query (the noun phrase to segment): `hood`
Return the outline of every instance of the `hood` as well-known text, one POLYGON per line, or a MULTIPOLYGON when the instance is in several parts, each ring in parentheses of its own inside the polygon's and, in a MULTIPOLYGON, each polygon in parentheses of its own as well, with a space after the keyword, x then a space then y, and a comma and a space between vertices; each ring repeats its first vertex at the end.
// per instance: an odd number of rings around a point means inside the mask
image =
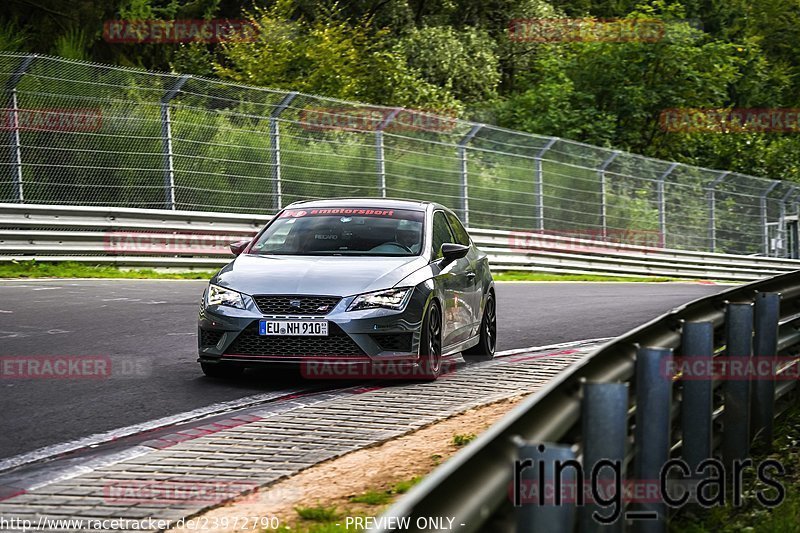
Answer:
POLYGON ((246 294, 319 295, 348 296, 392 287, 413 272, 428 264, 421 256, 403 257, 291 256, 241 255, 221 270, 212 282, 246 294))

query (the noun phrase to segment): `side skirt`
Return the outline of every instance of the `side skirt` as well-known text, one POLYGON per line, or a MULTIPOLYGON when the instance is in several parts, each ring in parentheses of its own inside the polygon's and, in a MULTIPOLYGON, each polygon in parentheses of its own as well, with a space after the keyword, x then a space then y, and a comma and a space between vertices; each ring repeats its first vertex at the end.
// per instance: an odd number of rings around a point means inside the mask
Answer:
POLYGON ((453 345, 447 347, 443 349, 443 356, 447 356, 455 354, 472 347, 478 344, 480 339, 480 335, 478 334, 466 340, 453 345))

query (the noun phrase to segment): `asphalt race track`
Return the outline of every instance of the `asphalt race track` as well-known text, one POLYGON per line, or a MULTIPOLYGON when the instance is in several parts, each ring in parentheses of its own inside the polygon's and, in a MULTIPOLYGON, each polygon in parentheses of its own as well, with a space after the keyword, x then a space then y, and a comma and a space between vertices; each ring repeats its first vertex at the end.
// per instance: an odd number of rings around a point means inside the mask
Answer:
MULTIPOLYGON (((18 379, 0 375, 3 416, 0 420, 0 459, 32 450, 246 396, 308 386, 293 371, 256 372, 236 382, 222 382, 204 378, 196 361, 195 321, 205 281, 125 280, 49 280, 45 281, 0 281, 0 356, 58 355, 63 356, 96 356, 110 362, 114 370, 109 377, 70 379, 18 379)), ((499 350, 619 335, 675 306, 726 288, 722 286, 700 284, 534 283, 498 284, 499 350)))

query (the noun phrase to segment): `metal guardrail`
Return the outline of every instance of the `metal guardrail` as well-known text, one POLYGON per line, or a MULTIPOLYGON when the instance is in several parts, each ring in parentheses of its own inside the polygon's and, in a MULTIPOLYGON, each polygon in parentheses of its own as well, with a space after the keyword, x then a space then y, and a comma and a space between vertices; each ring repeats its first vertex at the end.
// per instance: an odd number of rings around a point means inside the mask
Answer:
MULTIPOLYGON (((532 531, 569 532, 578 524, 578 531, 621 530, 632 524, 640 531, 666 531, 667 504, 652 500, 624 507, 625 512, 654 514, 651 519, 631 521, 644 515, 623 514, 612 524, 604 527, 590 515, 600 509, 603 516, 610 515, 594 503, 576 507, 574 499, 559 506, 531 504, 514 505, 514 485, 526 482, 540 488, 554 482, 554 461, 578 460, 586 471, 603 459, 618 463, 627 479, 656 481, 669 458, 683 460, 694 471, 706 458, 721 457, 723 466, 746 459, 754 439, 770 446, 773 420, 796 394, 800 343, 800 271, 737 287, 687 304, 609 342, 536 393, 438 469, 383 514, 384 521, 371 532, 380 533, 399 530, 396 519, 408 519, 412 530, 420 517, 449 517, 465 532, 484 531, 495 533, 532 531), (727 374, 728 379, 688 379, 687 373, 676 377, 666 371, 675 361, 730 364, 741 358, 755 366, 766 360, 778 377, 767 379, 741 379, 743 374, 727 374), (534 465, 515 477, 515 462, 531 459, 534 465)), ((580 478, 566 476, 582 490, 580 478)), ((680 486, 674 478, 669 485, 680 486)))
MULTIPOLYGON (((227 214, 197 211, 23 204, 0 204, 0 260, 72 261, 133 267, 203 269, 220 267, 230 261, 229 243, 251 237, 272 217, 267 215, 249 214, 227 214)), ((717 254, 606 242, 545 233, 519 232, 470 228, 473 239, 489 256, 493 268, 498 271, 516 270, 574 274, 594 274, 620 276, 661 276, 681 278, 748 281, 800 269, 800 261, 776 258, 717 254)))

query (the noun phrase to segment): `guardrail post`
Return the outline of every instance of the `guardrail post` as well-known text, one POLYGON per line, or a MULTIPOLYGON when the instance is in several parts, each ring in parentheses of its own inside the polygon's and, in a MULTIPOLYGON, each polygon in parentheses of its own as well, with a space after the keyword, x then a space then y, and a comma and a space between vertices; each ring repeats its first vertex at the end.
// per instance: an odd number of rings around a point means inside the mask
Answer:
POLYGON ((666 247, 666 222, 665 199, 665 180, 675 169, 680 164, 676 163, 672 163, 665 172, 660 175, 657 180, 657 193, 658 217, 660 240, 661 247, 666 247))
POLYGON ((484 124, 474 124, 470 130, 458 143, 457 148, 458 158, 460 166, 460 194, 461 204, 460 208, 461 214, 461 219, 465 226, 469 227, 469 209, 468 186, 468 178, 467 159, 466 146, 472 139, 484 126, 484 124))
POLYGON ((768 215, 768 207, 767 203, 769 194, 782 182, 776 180, 760 195, 760 215, 762 234, 762 248, 764 256, 768 257, 770 252, 769 247, 768 215))
POLYGON ((607 240, 607 194, 606 171, 607 167, 620 155, 621 151, 614 151, 601 165, 598 169, 598 174, 600 185, 600 194, 601 198, 600 213, 600 219, 602 236, 602 240, 607 240))
POLYGON ((21 61, 18 67, 8 79, 6 85, 6 91, 8 95, 8 104, 6 107, 10 109, 11 113, 11 119, 10 140, 9 144, 11 152, 10 154, 12 179, 15 199, 20 203, 24 203, 24 193, 22 161, 21 142, 19 124, 19 111, 16 86, 17 87, 22 78, 38 55, 36 54, 31 54, 24 57, 21 61))
POLYGON ((716 248, 716 211, 715 207, 716 197, 716 186, 724 180, 731 172, 727 171, 722 173, 709 184, 706 189, 708 206, 708 227, 709 249, 711 253, 714 253, 716 248))
MULTIPOLYGON (((672 388, 672 379, 666 371, 666 359, 672 355, 672 349, 643 347, 638 350, 635 367, 636 425, 635 430, 634 483, 652 484, 660 479, 662 468, 669 458, 670 446, 670 419, 672 388)), ((636 530, 643 532, 662 533, 666 531, 667 503, 646 501, 637 503, 635 515, 628 511, 627 518, 636 520, 636 530)))
POLYGON ((534 213, 535 223, 535 229, 541 231, 545 230, 544 217, 544 202, 543 179, 543 163, 542 159, 545 154, 559 139, 558 137, 552 137, 547 143, 535 156, 535 185, 534 189, 535 197, 535 209, 534 213))
POLYGON ((713 339, 714 331, 712 322, 687 322, 683 324, 681 350, 682 356, 689 365, 699 361, 703 363, 703 368, 710 370, 708 375, 700 379, 693 377, 682 381, 681 418, 682 446, 681 450, 682 458, 693 472, 697 472, 701 462, 712 457, 712 419, 713 405, 712 386, 713 380, 710 372, 713 355, 713 339))
MULTIPOLYGON (((615 478, 614 468, 618 474, 623 473, 627 439, 628 385, 624 383, 583 383, 582 416, 583 464, 585 475, 593 482, 602 482, 599 488, 607 495, 615 478)), ((624 523, 623 514, 624 509, 620 509, 620 518, 610 524, 605 525, 592 517, 594 513, 609 518, 613 509, 609 510, 609 506, 601 506, 593 502, 587 504, 580 509, 580 532, 587 533, 599 531, 622 532, 624 523)))
POLYGON ((298 94, 297 92, 289 92, 283 98, 270 113, 269 122, 269 132, 271 143, 271 179, 273 191, 273 211, 277 213, 283 206, 282 180, 280 150, 280 129, 278 120, 283 111, 288 107, 298 94))
POLYGON ((527 489, 528 498, 523 498, 521 507, 517 507, 517 533, 527 533, 533 531, 546 531, 554 533, 573 533, 575 518, 575 497, 582 488, 583 480, 578 478, 575 466, 565 466, 563 469, 557 465, 566 465, 568 461, 578 467, 574 451, 568 446, 546 443, 537 445, 526 443, 518 448, 518 464, 523 465, 528 461, 530 465, 519 473, 520 485, 527 489), (549 497, 566 493, 564 500, 557 502, 549 497), (560 490, 561 486, 568 490, 560 490), (544 487, 540 486, 543 481, 544 487))
MULTIPOLYGON (((730 375, 724 385, 724 404, 722 441, 721 445, 724 463, 730 468, 734 460, 743 460, 749 455, 750 437, 750 406, 751 380, 746 377, 734 380, 730 375)), ((753 329, 753 306, 749 303, 728 303, 726 310, 726 351, 724 358, 739 361, 752 357, 753 329)))
POLYGON ((789 257, 790 255, 788 247, 788 236, 786 226, 786 204, 790 197, 796 192, 797 188, 796 186, 791 186, 784 196, 780 199, 780 205, 779 222, 778 233, 780 237, 780 252, 782 256, 789 257))
POLYGON ((767 448, 771 447, 773 436, 773 422, 775 395, 775 380, 771 370, 777 356, 777 345, 780 302, 780 293, 758 293, 755 298, 754 313, 754 323, 753 362, 757 369, 761 367, 760 362, 768 361, 770 365, 770 374, 766 377, 760 370, 756 374, 752 394, 751 417, 751 438, 760 437, 767 448))
POLYGON ((174 98, 191 76, 189 75, 183 75, 175 81, 171 88, 167 89, 161 101, 162 148, 164 159, 164 172, 165 190, 166 198, 165 203, 167 209, 176 210, 175 185, 174 158, 173 151, 170 102, 174 98))
POLYGON ((390 112, 388 116, 377 126, 375 139, 378 181, 378 190, 381 197, 384 198, 387 196, 386 191, 386 182, 385 159, 383 133, 385 128, 392 122, 403 108, 396 108, 390 112))

